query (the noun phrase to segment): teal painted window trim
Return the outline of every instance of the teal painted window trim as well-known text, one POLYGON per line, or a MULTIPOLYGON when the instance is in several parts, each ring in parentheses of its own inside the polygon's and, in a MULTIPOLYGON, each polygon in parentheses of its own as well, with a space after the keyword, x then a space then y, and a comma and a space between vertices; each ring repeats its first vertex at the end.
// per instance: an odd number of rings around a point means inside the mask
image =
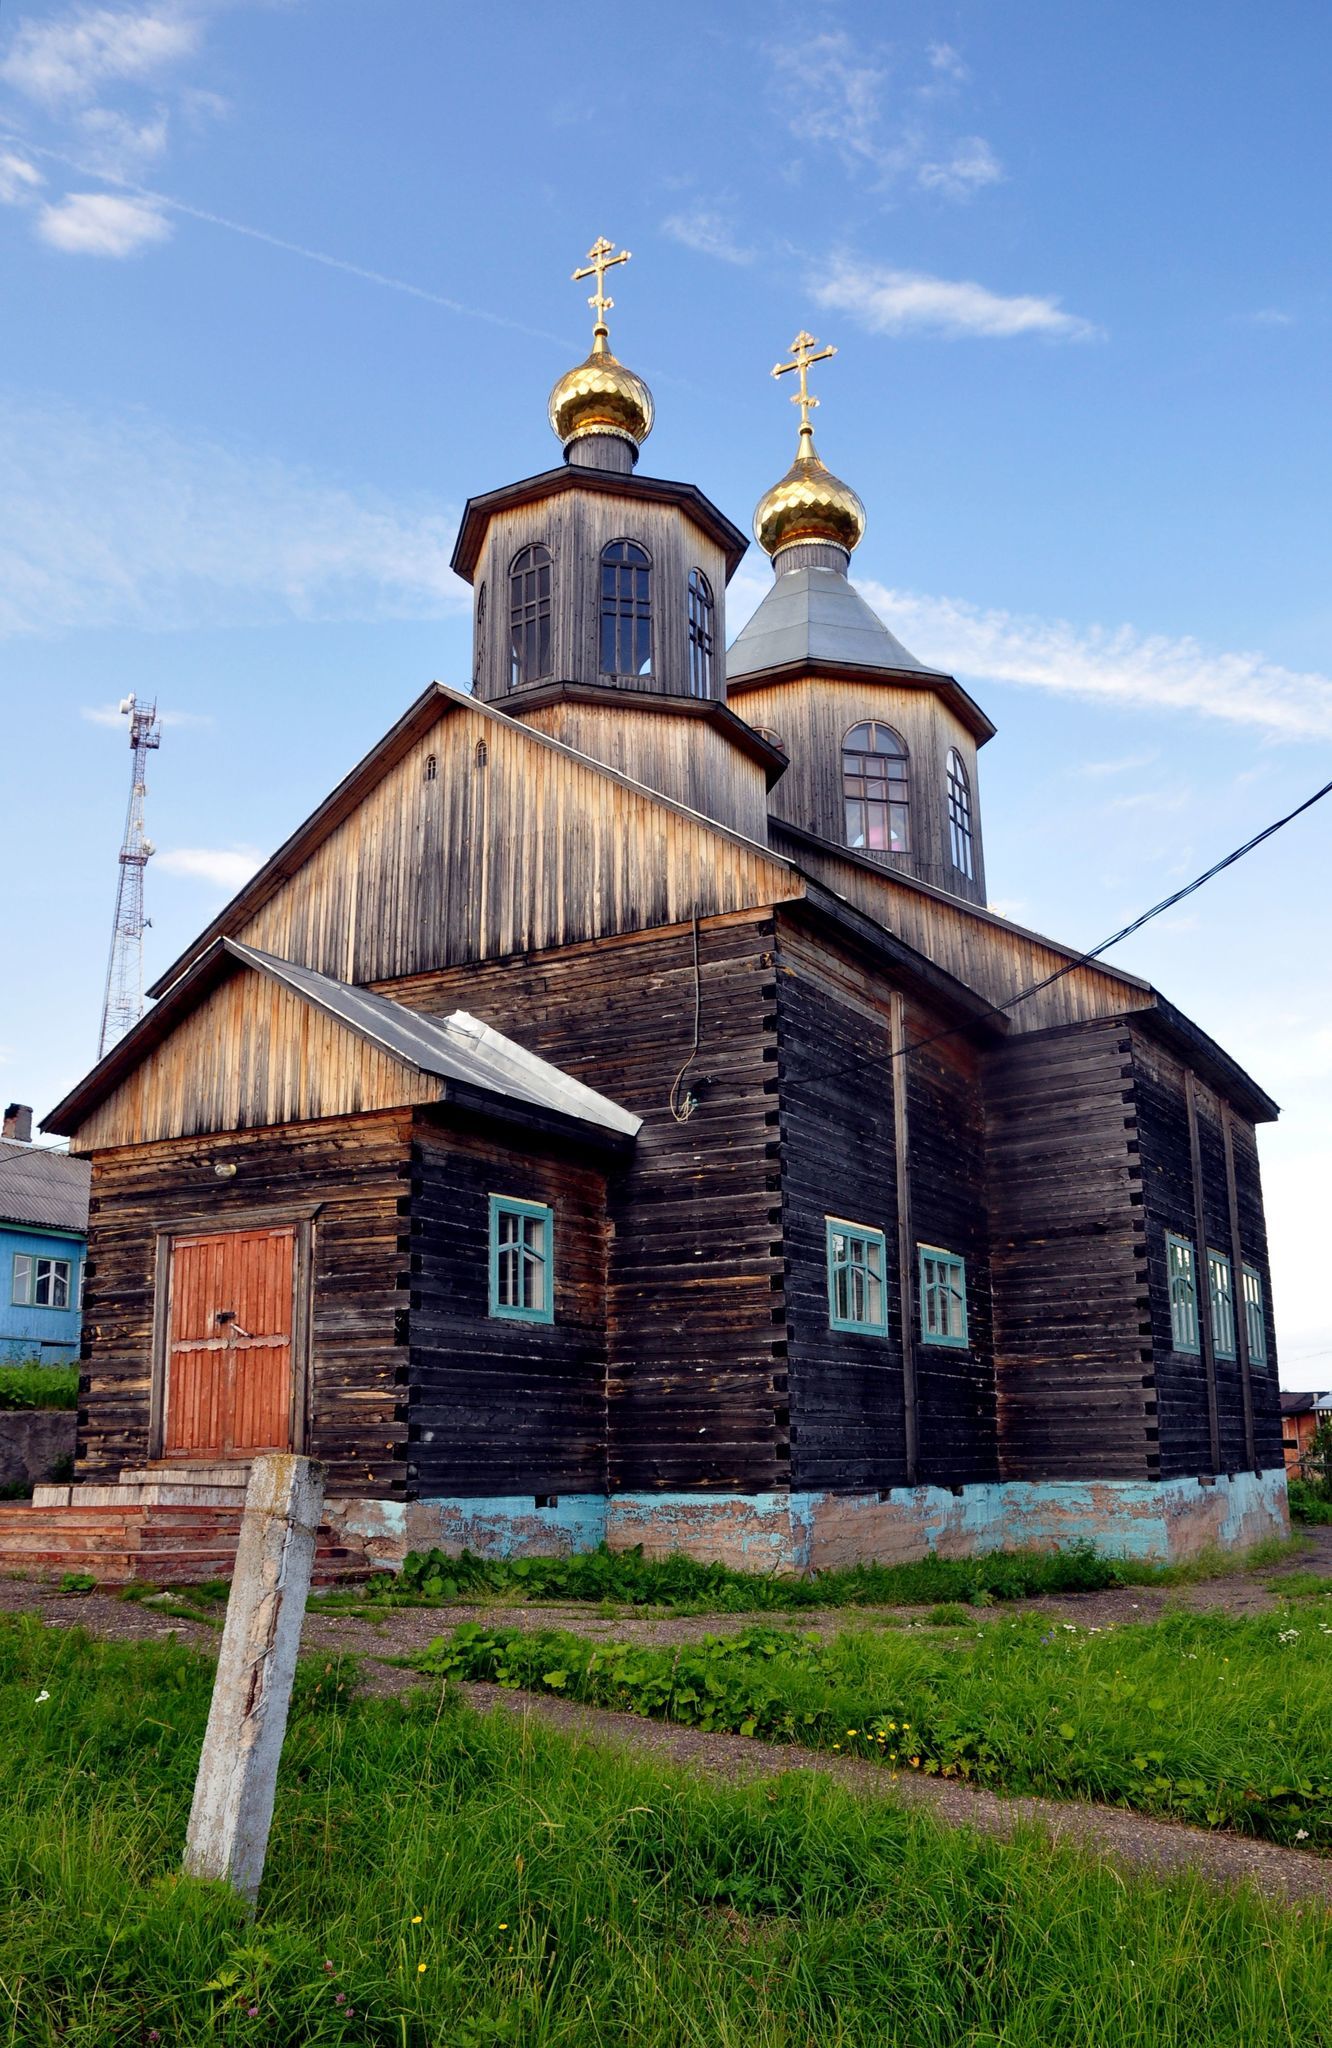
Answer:
POLYGON ((1262 1277, 1255 1267, 1245 1263, 1242 1268, 1242 1281, 1250 1365, 1265 1368, 1268 1363, 1262 1277))
POLYGON ((969 1348, 969 1334, 965 1259, 937 1247, 919 1245, 920 1334, 922 1342, 958 1348, 969 1348))
POLYGON ((1232 1273, 1229 1257, 1210 1248, 1207 1253, 1210 1312, 1214 1351, 1217 1359, 1232 1360, 1237 1356, 1232 1273))
POLYGON ((832 1329, 884 1337, 887 1333, 886 1244, 883 1231, 829 1216, 826 1220, 826 1241, 829 1324, 832 1329))
POLYGON ((13 1257, 11 1296, 12 1305, 38 1308, 63 1313, 72 1308, 71 1293, 73 1261, 17 1252, 13 1257), (50 1296, 58 1292, 63 1299, 52 1300, 50 1296), (48 1298, 41 1298, 44 1290, 48 1298))
POLYGON ((1172 1332, 1172 1347, 1176 1352, 1197 1354, 1200 1349, 1195 1251, 1192 1242, 1172 1233, 1166 1233, 1167 1268, 1172 1332))
POLYGON ((553 1212, 549 1205, 492 1194, 489 1199, 489 1312, 492 1317, 529 1323, 550 1324, 554 1318, 554 1245, 553 1212))

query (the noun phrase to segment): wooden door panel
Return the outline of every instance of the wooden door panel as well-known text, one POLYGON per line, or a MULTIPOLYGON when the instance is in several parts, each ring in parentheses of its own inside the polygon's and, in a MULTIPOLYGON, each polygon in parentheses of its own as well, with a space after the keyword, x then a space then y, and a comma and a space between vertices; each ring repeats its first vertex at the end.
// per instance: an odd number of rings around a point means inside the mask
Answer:
POLYGON ((260 1450, 290 1449, 295 1230, 290 1228, 238 1231, 176 1240, 172 1247, 163 1454, 204 1460, 246 1457, 260 1450))

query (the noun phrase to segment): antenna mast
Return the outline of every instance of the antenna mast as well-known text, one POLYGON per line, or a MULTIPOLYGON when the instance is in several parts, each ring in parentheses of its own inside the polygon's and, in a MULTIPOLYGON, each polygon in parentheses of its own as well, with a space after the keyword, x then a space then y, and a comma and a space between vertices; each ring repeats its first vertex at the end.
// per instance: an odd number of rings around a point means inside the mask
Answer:
POLYGON ((154 850, 144 833, 147 755, 160 746, 161 734, 155 703, 140 708, 133 692, 119 703, 120 713, 128 717, 132 765, 131 787, 119 864, 119 877, 111 948, 108 965, 98 1051, 98 1059, 143 1015, 143 933, 150 921, 144 916, 144 869, 154 850))

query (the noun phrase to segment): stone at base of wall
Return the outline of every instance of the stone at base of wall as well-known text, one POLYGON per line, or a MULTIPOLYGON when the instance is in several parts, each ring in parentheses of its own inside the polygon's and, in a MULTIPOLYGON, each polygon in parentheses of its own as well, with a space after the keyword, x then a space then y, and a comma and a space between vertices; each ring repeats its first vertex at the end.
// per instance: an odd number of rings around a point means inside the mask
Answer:
POLYGON ((61 1466, 71 1466, 74 1457, 77 1417, 72 1410, 46 1409, 0 1410, 0 1486, 34 1485, 48 1479, 61 1466))
POLYGON ((565 1496, 540 1506, 529 1496, 418 1502, 329 1499, 325 1518, 384 1568, 397 1568, 407 1551, 436 1548, 455 1555, 464 1548, 484 1556, 567 1555, 607 1542, 615 1550, 640 1545, 651 1558, 677 1552, 751 1571, 824 1569, 861 1562, 899 1563, 932 1552, 955 1557, 1014 1548, 1054 1549, 1088 1541, 1103 1553, 1142 1561, 1179 1562, 1210 1548, 1241 1549, 1290 1534, 1284 1468, 1198 1480, 1012 1482, 951 1490, 925 1486, 880 1493, 795 1492, 748 1495, 688 1493, 565 1496))

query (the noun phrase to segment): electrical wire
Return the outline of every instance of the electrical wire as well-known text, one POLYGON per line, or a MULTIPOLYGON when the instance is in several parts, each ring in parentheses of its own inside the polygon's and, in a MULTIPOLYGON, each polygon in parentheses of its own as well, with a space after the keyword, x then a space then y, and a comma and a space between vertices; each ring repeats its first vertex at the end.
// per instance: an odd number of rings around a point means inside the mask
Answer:
MULTIPOLYGON (((1075 956, 1054 971, 998 1003, 989 1004, 980 1013, 959 1024, 950 1025, 888 1052, 862 1055, 842 1067, 826 1070, 810 1079, 820 1085, 865 1066, 890 1062, 970 1029, 988 1016, 1001 1016, 1091 962, 1194 893, 1332 793, 1331 780, 1289 812, 1262 829, 1180 889, 1167 896, 1087 952, 1075 956)), ((801 1086, 797 1080, 786 1085, 801 1086)))
POLYGON ((675 1121, 681 1125, 691 1118, 697 1107, 697 1099, 691 1091, 681 1098, 679 1094, 680 1084, 699 1052, 701 1017, 701 981, 699 955, 699 919, 696 914, 692 921, 694 994, 694 1015, 692 1044, 688 1057, 674 1077, 668 1099, 668 1106, 675 1121))

